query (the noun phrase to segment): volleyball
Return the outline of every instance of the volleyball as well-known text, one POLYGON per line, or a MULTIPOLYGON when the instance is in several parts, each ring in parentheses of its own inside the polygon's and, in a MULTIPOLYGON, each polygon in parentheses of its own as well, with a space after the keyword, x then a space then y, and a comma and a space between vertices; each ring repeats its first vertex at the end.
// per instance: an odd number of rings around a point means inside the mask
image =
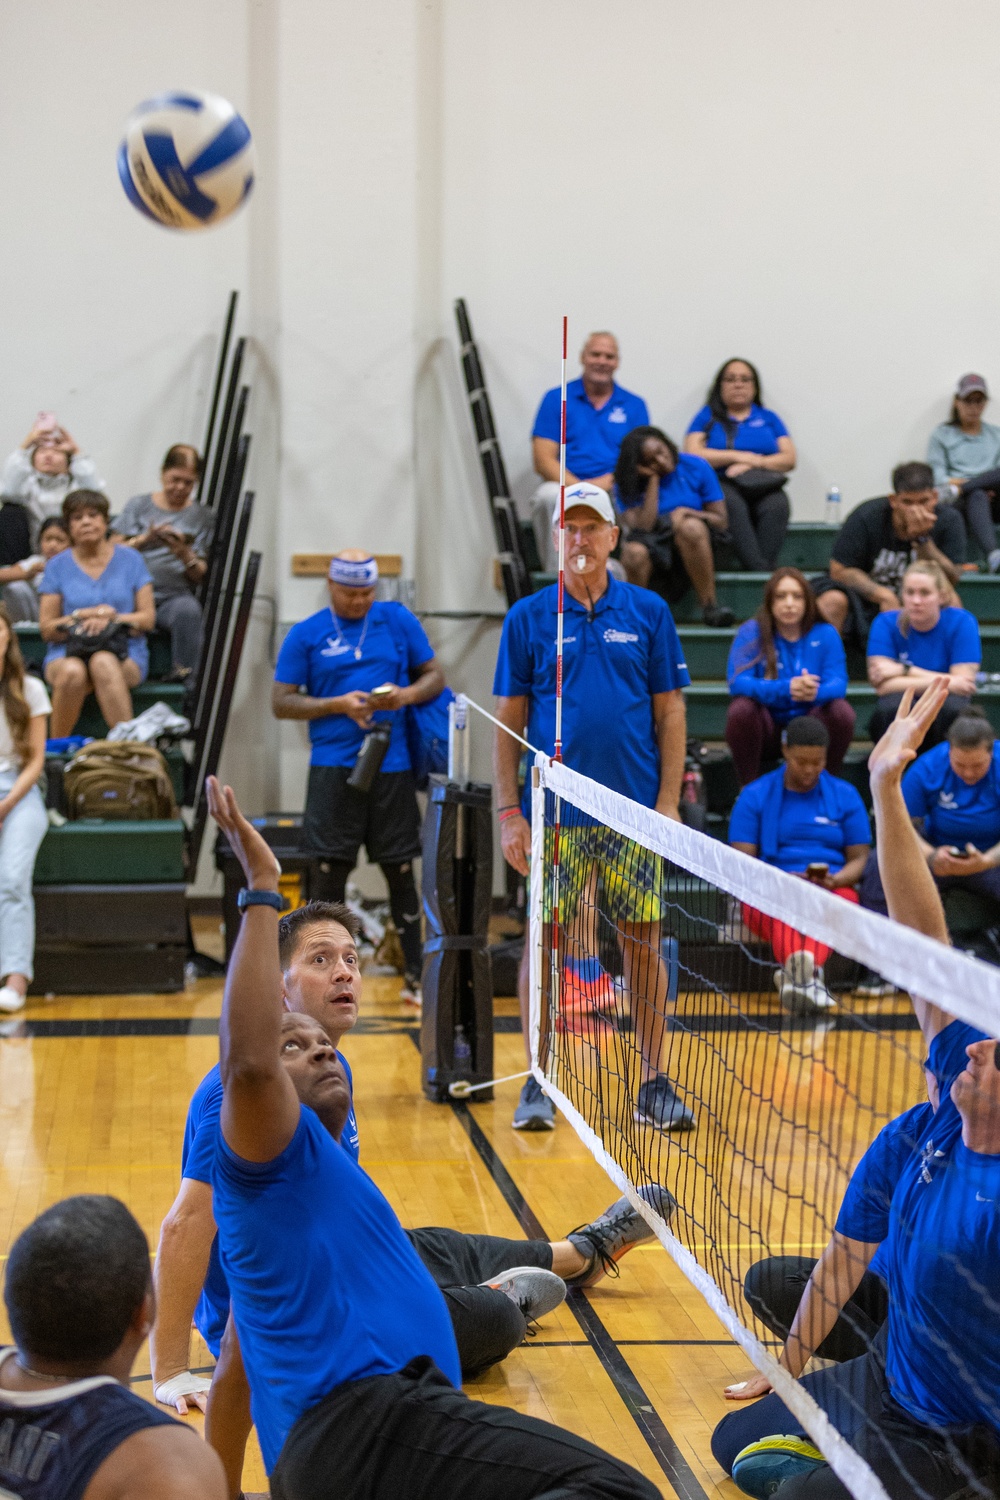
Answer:
POLYGON ((191 91, 166 93, 138 105, 127 121, 117 160, 119 176, 128 199, 137 210, 165 227, 188 230, 207 228, 227 218, 246 200, 254 182, 255 154, 251 132, 244 119, 226 99, 210 93, 191 91))

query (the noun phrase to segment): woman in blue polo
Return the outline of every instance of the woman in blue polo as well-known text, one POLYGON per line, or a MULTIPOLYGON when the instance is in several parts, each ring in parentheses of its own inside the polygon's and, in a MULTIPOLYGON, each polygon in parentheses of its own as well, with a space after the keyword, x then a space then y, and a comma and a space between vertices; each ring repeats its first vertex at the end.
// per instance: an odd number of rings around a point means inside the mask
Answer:
POLYGON ((944 573, 935 561, 921 559, 911 564, 904 573, 901 588, 903 609, 880 612, 871 624, 867 647, 868 678, 879 697, 869 722, 869 734, 874 743, 880 739, 895 716, 905 690, 913 687, 918 694, 939 675, 949 676, 949 695, 924 741, 924 751, 940 743, 954 719, 966 708, 975 688, 982 655, 978 624, 970 611, 944 604, 951 591, 944 573))
POLYGON ((770 572, 775 566, 788 526, 790 507, 784 488, 786 475, 796 466, 796 451, 785 424, 776 413, 763 406, 758 372, 750 362, 736 358, 728 360, 716 374, 705 405, 692 419, 685 441, 685 450, 706 460, 717 472, 727 504, 730 535, 741 564, 749 570, 770 572))
POLYGON ((316 897, 340 902, 363 843, 371 862, 380 864, 389 889, 390 903, 406 961, 402 1000, 418 1003, 422 956, 420 909, 411 863, 420 851, 420 820, 403 710, 436 698, 445 682, 424 629, 412 612, 398 602, 376 601, 377 562, 365 553, 352 550, 335 555, 329 569, 329 605, 291 628, 278 655, 271 704, 276 717, 309 721, 311 759, 303 829, 305 846, 317 855, 316 897), (381 725, 389 729, 388 743, 373 782, 363 791, 349 782, 369 730, 381 725))

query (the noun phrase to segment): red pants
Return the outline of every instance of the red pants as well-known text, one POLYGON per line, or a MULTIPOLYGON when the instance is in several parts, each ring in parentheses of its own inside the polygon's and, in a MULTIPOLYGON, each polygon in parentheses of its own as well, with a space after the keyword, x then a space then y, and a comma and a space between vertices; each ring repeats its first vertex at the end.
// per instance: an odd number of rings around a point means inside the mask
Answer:
MULTIPOLYGON (((825 964, 832 950, 826 945, 811 937, 804 935, 779 919, 773 918, 747 905, 742 905, 742 915, 745 923, 755 935, 770 941, 776 959, 783 965, 794 952, 806 951, 812 954, 818 967, 825 964)), ((859 896, 855 888, 835 888, 832 894, 859 905, 859 896)))

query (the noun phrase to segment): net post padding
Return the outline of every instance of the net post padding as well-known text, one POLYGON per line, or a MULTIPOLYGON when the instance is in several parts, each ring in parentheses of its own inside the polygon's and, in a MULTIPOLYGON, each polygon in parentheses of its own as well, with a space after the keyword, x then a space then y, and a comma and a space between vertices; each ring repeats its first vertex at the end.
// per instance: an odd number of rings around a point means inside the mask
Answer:
POLYGON ((531 828, 531 869, 535 876, 530 881, 529 930, 529 1024, 531 1057, 534 1069, 537 1074, 540 1051, 540 1031, 543 951, 542 944, 543 882, 541 876, 544 854, 544 804, 545 794, 538 765, 545 757, 536 751, 535 766, 532 771, 531 828))
MULTIPOLYGON (((844 901, 823 888, 789 874, 644 807, 564 766, 536 753, 540 786, 611 828, 752 907, 806 933, 894 982, 897 986, 993 1036, 1000 1037, 1000 970, 879 914, 844 901)), ((533 888, 540 884, 533 862, 533 888)))
MULTIPOLYGON (((537 1032, 532 1022, 533 1074, 607 1174, 640 1213, 684 1275, 700 1293, 725 1328, 772 1385, 774 1391, 803 1426, 855 1500, 889 1500, 885 1490, 870 1468, 833 1426, 828 1417, 798 1381, 776 1361, 757 1337, 739 1321, 713 1280, 638 1193, 597 1136, 559 1087, 548 1079, 538 1064, 537 1032)), ((532 989, 532 1017, 539 1007, 533 984, 532 989)), ((533 799, 533 818, 539 815, 533 799)), ((533 890, 541 881, 533 880, 533 890)))

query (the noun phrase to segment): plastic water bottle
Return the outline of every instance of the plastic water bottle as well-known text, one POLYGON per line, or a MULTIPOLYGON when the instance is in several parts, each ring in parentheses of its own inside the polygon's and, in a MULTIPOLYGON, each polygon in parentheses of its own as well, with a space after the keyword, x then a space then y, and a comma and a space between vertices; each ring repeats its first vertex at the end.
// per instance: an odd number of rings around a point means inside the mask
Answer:
POLYGON ((472 1052, 462 1024, 457 1024, 454 1033, 453 1056, 453 1072, 457 1078, 467 1078, 471 1075, 472 1063, 472 1052))
POLYGON ((840 526, 841 522, 841 493, 838 486, 834 485, 827 490, 825 506, 825 521, 827 525, 840 526))

